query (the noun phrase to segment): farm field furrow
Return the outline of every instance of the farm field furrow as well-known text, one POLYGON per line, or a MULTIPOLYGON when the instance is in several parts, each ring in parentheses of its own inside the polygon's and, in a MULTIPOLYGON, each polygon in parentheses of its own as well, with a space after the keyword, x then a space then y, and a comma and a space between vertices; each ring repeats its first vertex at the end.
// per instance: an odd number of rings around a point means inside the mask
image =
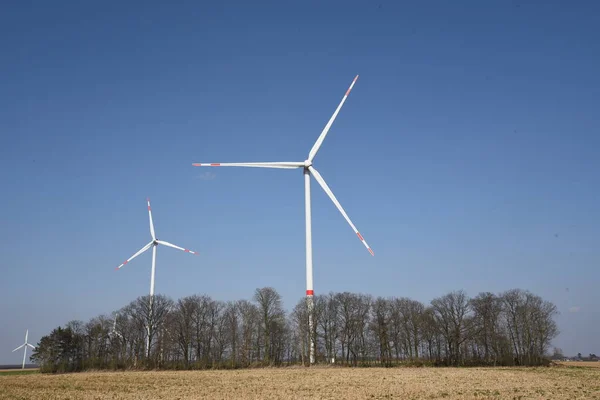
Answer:
POLYGON ((600 399, 600 369, 563 367, 545 368, 372 368, 337 368, 317 367, 309 368, 282 368, 224 371, 103 372, 51 375, 40 374, 5 376, 0 375, 0 399, 196 399, 200 398, 221 399, 441 399, 600 399))

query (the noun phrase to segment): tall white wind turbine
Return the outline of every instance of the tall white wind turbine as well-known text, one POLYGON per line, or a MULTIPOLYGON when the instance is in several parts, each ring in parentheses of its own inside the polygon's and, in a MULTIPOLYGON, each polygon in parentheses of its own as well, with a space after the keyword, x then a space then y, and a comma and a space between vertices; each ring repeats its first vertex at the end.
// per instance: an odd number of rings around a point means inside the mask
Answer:
POLYGON ((25 365, 27 350, 27 348, 28 346, 32 348, 33 349, 37 348, 31 344, 28 343, 28 330, 27 328, 25 338, 25 342, 20 346, 14 349, 12 352, 14 352, 22 348, 24 348, 24 352, 22 365, 22 369, 24 369, 25 365))
MULTIPOLYGON (((159 240, 156 238, 149 197, 147 203, 149 218, 151 241, 143 247, 136 253, 116 268, 118 270, 127 264, 132 260, 146 251, 152 248, 152 263, 150 289, 150 310, 152 316, 152 309, 154 292, 155 282, 156 256, 157 246, 162 245, 180 250, 192 254, 198 255, 198 253, 175 245, 165 241, 159 240)), ((149 344, 150 332, 153 326, 149 325, 148 327, 147 348, 148 357, 150 350, 150 342, 149 344)))
POLYGON ((310 348, 310 362, 312 365, 315 361, 315 346, 314 339, 312 334, 313 330, 313 275, 312 252, 311 219, 311 207, 310 178, 312 175, 329 197, 372 256, 375 256, 373 251, 359 232, 323 178, 313 165, 313 161, 326 136, 339 112, 346 100, 358 78, 358 74, 352 82, 350 86, 333 114, 310 151, 307 159, 302 162, 253 162, 231 163, 193 163, 192 166, 229 167, 251 167, 266 168, 289 169, 298 169, 302 168, 304 172, 305 192, 306 247, 306 287, 307 304, 309 312, 310 348))

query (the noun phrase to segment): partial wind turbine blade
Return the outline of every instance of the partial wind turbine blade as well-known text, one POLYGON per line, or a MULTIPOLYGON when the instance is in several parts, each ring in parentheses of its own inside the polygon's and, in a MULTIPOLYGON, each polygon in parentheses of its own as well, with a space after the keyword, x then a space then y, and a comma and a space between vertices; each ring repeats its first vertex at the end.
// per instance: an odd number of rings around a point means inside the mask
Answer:
POLYGON ((343 216, 357 235, 358 237, 365 246, 372 256, 374 256, 374 253, 363 237, 352 222, 335 196, 323 178, 319 173, 313 166, 308 167, 311 174, 320 185, 330 198, 343 216))
POLYGON ((28 343, 27 345, 33 349, 37 348, 36 347, 28 343))
POLYGON ((121 268, 128 263, 133 259, 149 249, 152 246, 153 242, 154 241, 151 241, 136 253, 128 259, 123 263, 116 268, 117 270, 121 268))
POLYGON ((295 169, 304 167, 304 162, 248 162, 246 163, 193 163, 192 166, 213 167, 252 167, 265 168, 288 169, 295 169))
POLYGON ((26 330, 25 343, 27 343, 28 335, 28 329, 26 330))
POLYGON ((338 114, 350 93, 354 85, 358 78, 358 74, 352 82, 337 108, 328 122, 310 151, 308 159, 311 163, 312 162, 323 142, 326 136, 338 114))
POLYGON ((189 253, 193 254, 198 255, 198 253, 175 245, 165 241, 157 240, 157 243, 170 247, 183 251, 189 253))
POLYGON ((149 198, 147 198, 147 204, 149 216, 150 230, 152 239, 154 240, 156 239, 155 234, 155 232, 153 222, 151 209, 150 202, 149 198))
POLYGON ((22 344, 22 345, 14 349, 12 352, 14 352, 24 347, 26 344, 22 344))
POLYGON ((195 167, 243 167, 266 168, 294 169, 305 167, 303 162, 286 162, 269 162, 235 163, 193 163, 192 165, 195 167))

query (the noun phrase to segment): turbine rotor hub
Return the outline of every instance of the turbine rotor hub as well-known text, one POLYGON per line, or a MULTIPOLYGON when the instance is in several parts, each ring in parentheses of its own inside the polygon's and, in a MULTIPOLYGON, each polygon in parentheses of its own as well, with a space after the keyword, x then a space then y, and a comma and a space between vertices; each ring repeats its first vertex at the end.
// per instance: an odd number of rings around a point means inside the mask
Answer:
POLYGON ((304 163, 304 167, 307 168, 311 166, 312 166, 312 162, 309 160, 305 160, 304 163))

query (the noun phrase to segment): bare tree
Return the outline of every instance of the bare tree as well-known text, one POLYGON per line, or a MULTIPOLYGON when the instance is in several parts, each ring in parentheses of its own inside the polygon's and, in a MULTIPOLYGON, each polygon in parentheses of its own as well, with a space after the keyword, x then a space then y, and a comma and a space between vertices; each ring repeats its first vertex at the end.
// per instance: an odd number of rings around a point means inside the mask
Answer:
POLYGON ((225 308, 223 315, 228 340, 230 348, 230 365, 233 367, 238 364, 238 344, 240 340, 240 335, 239 318, 240 310, 238 302, 228 302, 225 308))
POLYGON ((175 332, 177 339, 177 343, 182 353, 185 367, 188 368, 190 364, 190 356, 193 348, 192 346, 194 335, 194 331, 193 318, 196 313, 198 303, 194 297, 184 297, 178 301, 174 312, 175 316, 174 321, 175 327, 175 332))
POLYGON ((337 298, 334 293, 330 293, 326 296, 322 295, 315 297, 316 301, 316 308, 318 311, 317 327, 318 331, 317 337, 322 337, 326 360, 329 363, 334 363, 338 355, 338 345, 340 332, 339 323, 340 318, 339 313, 339 303, 337 298))
POLYGON ((373 304, 372 313, 373 313, 371 325, 371 328, 377 340, 379 357, 380 362, 385 365, 389 365, 392 359, 389 332, 391 316, 391 310, 392 308, 389 300, 379 297, 373 304))
POLYGON ((474 338, 477 345, 483 347, 483 354, 481 357, 486 364, 490 364, 497 365, 500 360, 504 363, 510 362, 512 352, 508 344, 506 334, 507 330, 502 320, 503 306, 502 298, 492 293, 487 292, 480 294, 471 300, 471 305, 474 315, 475 323, 478 329, 478 333, 474 338))
POLYGON ((310 341, 308 307, 307 301, 305 299, 301 299, 294 308, 290 316, 290 324, 295 332, 293 339, 294 343, 293 347, 298 355, 303 366, 304 365, 310 365, 309 358, 309 351, 310 341))
POLYGON ((275 334, 280 333, 279 329, 279 325, 284 323, 285 317, 281 301, 281 297, 277 291, 270 287, 264 287, 266 288, 256 289, 254 297, 261 315, 262 321, 262 331, 264 347, 263 354, 263 361, 268 364, 271 363, 273 357, 272 348, 272 344, 276 339, 275 334))
POLYGON ((461 361, 461 355, 460 346, 474 333, 471 329, 473 325, 473 321, 469 318, 470 306, 468 299, 463 290, 456 291, 435 299, 431 303, 442 332, 446 340, 447 349, 446 354, 448 363, 452 365, 460 365, 461 361))
POLYGON ((246 300, 240 300, 237 305, 240 319, 241 340, 240 357, 240 363, 246 366, 259 359, 260 355, 260 348, 255 347, 255 345, 260 339, 259 333, 260 331, 260 312, 255 304, 253 304, 246 300))

